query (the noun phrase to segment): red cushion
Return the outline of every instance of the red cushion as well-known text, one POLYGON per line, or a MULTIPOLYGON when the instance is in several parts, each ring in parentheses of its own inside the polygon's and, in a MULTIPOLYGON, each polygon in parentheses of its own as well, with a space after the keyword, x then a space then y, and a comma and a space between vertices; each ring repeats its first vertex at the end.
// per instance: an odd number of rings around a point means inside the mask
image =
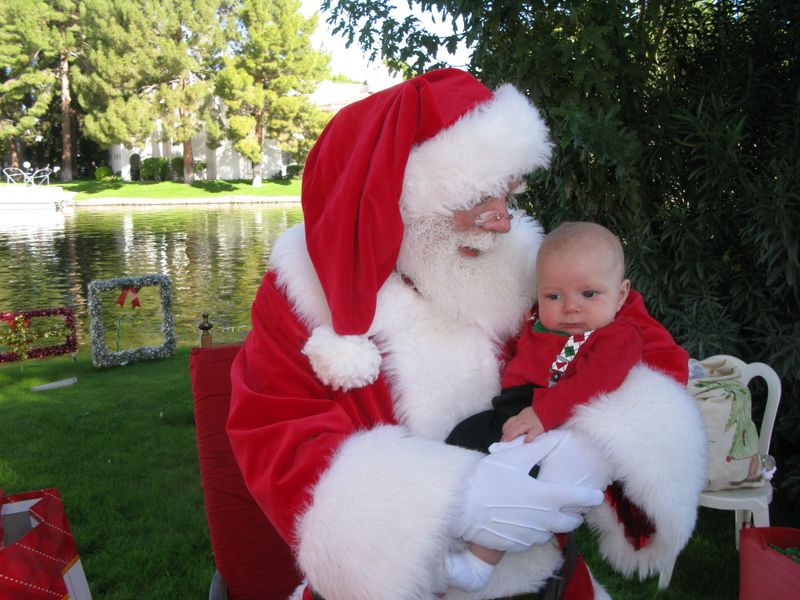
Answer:
POLYGON ((193 348, 190 358, 190 374, 192 383, 200 469, 212 545, 217 568, 228 586, 230 600, 285 600, 300 582, 294 559, 288 546, 277 533, 248 492, 232 452, 225 430, 230 400, 230 367, 240 345, 228 345, 209 349, 193 348))

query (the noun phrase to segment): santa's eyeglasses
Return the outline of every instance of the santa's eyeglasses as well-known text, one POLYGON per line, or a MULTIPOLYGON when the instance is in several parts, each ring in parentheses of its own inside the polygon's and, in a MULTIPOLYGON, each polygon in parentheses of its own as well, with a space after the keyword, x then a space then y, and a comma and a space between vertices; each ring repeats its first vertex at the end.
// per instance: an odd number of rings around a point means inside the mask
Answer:
POLYGON ((494 222, 499 222, 507 219, 509 220, 521 217, 527 213, 522 209, 510 207, 506 211, 496 210, 492 210, 483 212, 477 215, 474 214, 471 208, 468 212, 472 216, 474 225, 482 227, 494 222))

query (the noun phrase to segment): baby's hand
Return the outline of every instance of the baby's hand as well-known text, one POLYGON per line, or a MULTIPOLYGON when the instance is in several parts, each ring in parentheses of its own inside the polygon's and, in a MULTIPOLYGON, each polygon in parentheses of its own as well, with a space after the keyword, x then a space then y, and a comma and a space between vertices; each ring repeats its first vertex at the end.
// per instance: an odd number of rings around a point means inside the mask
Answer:
POLYGON ((515 416, 508 419, 503 426, 501 441, 507 442, 512 440, 521 435, 526 435, 524 442, 526 443, 530 442, 545 431, 543 425, 538 417, 532 407, 526 407, 515 416))

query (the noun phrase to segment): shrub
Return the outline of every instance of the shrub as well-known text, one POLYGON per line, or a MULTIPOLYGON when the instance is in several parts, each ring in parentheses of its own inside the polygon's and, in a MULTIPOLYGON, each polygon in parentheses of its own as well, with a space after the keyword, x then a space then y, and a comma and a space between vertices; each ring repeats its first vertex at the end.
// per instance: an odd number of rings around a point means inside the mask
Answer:
MULTIPOLYGON (((176 156, 171 159, 169 164, 171 172, 170 174, 173 180, 183 180, 184 176, 183 161, 183 156, 176 156)), ((168 177, 164 177, 165 181, 168 177)))
POLYGON ((512 81, 534 101, 550 126, 555 150, 549 170, 529 177, 527 206, 548 230, 566 220, 590 220, 605 224, 624 240, 631 279, 645 297, 651 310, 694 357, 725 353, 768 363, 781 375, 784 393, 772 448, 779 465, 777 486, 800 498, 800 258, 800 143, 800 113, 798 109, 800 28, 797 23, 797 0, 680 0, 648 3, 628 0, 617 2, 491 3, 438 1, 412 3, 445 12, 463 29, 441 39, 374 11, 337 9, 343 34, 362 34, 362 44, 380 45, 387 64, 405 71, 426 69, 440 46, 455 45, 460 39, 472 40, 471 68, 490 87, 512 81))
POLYGON ((286 167, 286 179, 295 179, 299 178, 302 174, 303 169, 303 165, 297 164, 293 164, 286 167))
POLYGON ((98 166, 95 171, 95 181, 109 181, 115 178, 114 174, 111 168, 107 166, 98 166))
POLYGON ((169 161, 167 158, 159 157, 151 157, 144 159, 141 163, 141 178, 145 181, 160 181, 168 179, 170 170, 169 165, 169 161))

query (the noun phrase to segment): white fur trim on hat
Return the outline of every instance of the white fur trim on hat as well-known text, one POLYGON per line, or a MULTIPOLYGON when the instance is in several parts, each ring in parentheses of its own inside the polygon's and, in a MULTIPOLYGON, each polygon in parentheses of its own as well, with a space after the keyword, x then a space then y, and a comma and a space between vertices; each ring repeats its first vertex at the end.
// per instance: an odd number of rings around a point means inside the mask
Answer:
POLYGON ((379 374, 381 359, 380 351, 366 335, 338 335, 327 324, 315 328, 302 350, 309 359, 314 372, 321 381, 335 390, 347 391, 351 389, 363 387, 374 382, 379 374))
POLYGON ((548 165, 552 151, 548 129, 537 108, 520 92, 509 83, 498 88, 491 100, 482 104, 463 116, 450 127, 412 149, 406 168, 401 199, 401 209, 406 217, 431 216, 468 208, 478 203, 482 197, 501 195, 508 191, 509 180, 548 165))

